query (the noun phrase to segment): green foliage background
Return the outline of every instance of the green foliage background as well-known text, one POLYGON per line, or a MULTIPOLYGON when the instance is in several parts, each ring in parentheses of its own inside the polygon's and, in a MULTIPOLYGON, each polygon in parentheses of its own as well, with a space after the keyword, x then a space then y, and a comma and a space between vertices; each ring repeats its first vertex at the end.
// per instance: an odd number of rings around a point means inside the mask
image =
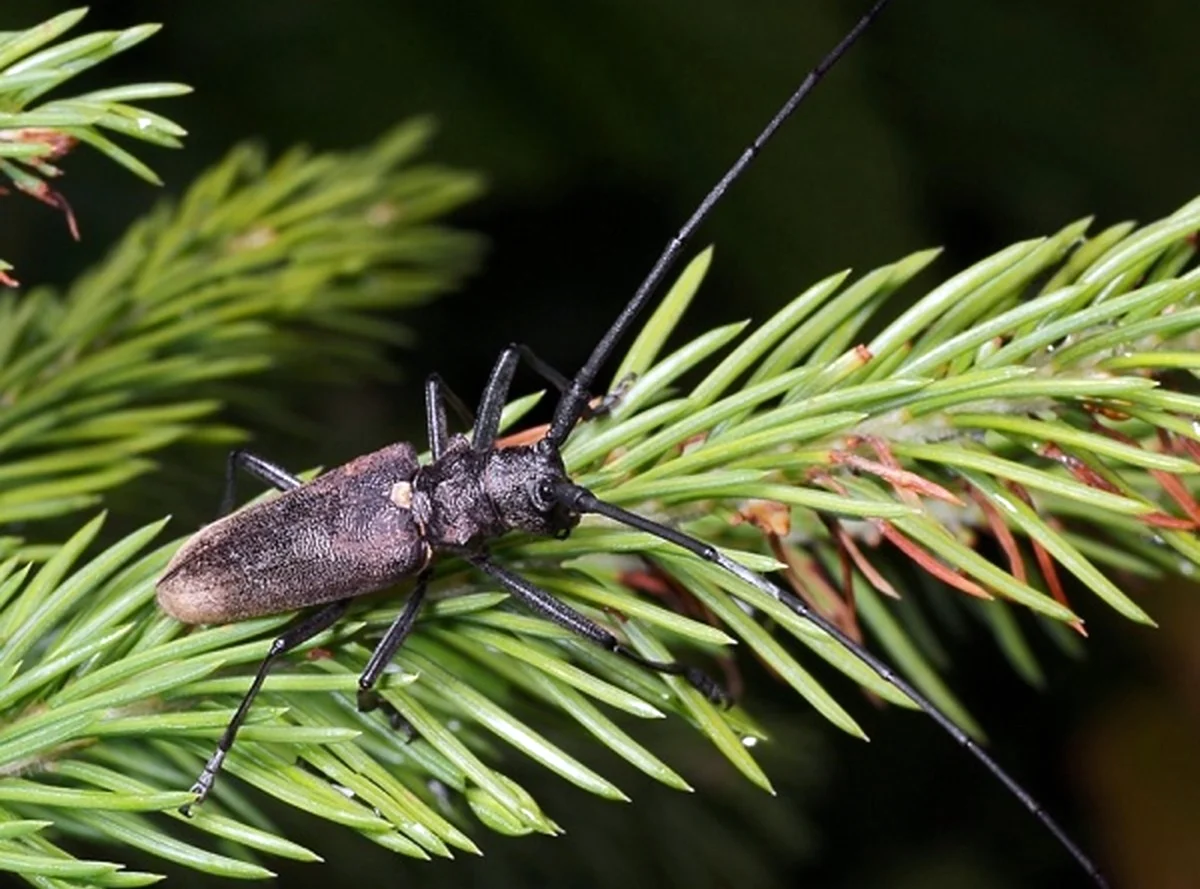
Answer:
MULTIPOLYGON (((436 155, 489 171, 493 197, 463 221, 493 235, 493 272, 439 316, 426 314, 417 325, 430 350, 398 359, 418 377, 436 366, 464 393, 474 392, 499 344, 518 336, 568 368, 612 312, 600 297, 619 303, 683 211, 774 103, 796 71, 845 25, 846 9, 822 19, 765 7, 755 15, 700 3, 683 23, 663 10, 529 8, 526 18, 484 9, 463 16, 410 5, 357 3, 334 14, 261 4, 220 14, 198 4, 173 11, 167 32, 138 56, 151 77, 183 80, 209 92, 172 112, 194 132, 186 155, 153 159, 155 168, 180 188, 198 166, 249 133, 267 133, 278 149, 300 138, 325 147, 354 148, 409 111, 435 110, 447 128, 436 155)), ((951 4, 901 5, 722 211, 706 235, 719 244, 715 273, 698 302, 714 308, 711 322, 692 312, 690 332, 749 315, 763 318, 788 293, 845 264, 868 267, 929 243, 949 243, 948 268, 1092 210, 1105 219, 1157 217, 1192 193, 1178 107, 1186 107, 1195 78, 1170 75, 1172 58, 1182 59, 1184 25, 1157 23, 1150 7, 1133 29, 1117 4, 1091 6, 1085 22, 1017 4, 978 4, 968 13, 951 4), (1147 89, 1161 78, 1171 91, 1147 89)), ((918 727, 919 747, 936 748, 926 764, 902 759, 896 742, 840 756, 852 782, 832 795, 843 802, 819 833, 826 843, 853 839, 853 857, 828 851, 825 872, 850 881, 893 860, 972 858, 983 839, 957 846, 968 827, 935 812, 971 804, 978 837, 1034 830, 995 790, 983 789, 963 803, 953 751, 918 727), (957 790, 930 804, 931 821, 917 830, 907 779, 925 791, 932 773, 957 790), (887 817, 874 829, 860 821, 864 806, 887 817), (884 846, 876 855, 862 850, 871 835, 884 846)), ((71 281, 70 262, 96 259, 136 209, 138 187, 81 153, 71 161, 70 194, 84 225, 84 246, 72 247, 56 214, 5 201, 5 255, 47 280, 71 281)), ((360 391, 324 402, 299 395, 310 428, 266 423, 261 448, 295 466, 330 463, 394 437, 412 437, 416 388, 360 391)), ((1052 703, 1012 689, 1002 663, 985 661, 977 681, 963 680, 964 695, 1000 706, 986 724, 1004 727, 1010 745, 1026 732, 1035 739, 1027 761, 1002 746, 1001 757, 1036 780, 1054 768, 1044 735, 1070 697, 1061 688, 1052 703)), ((114 515, 154 517, 170 507, 193 524, 208 515, 220 459, 182 442, 160 489, 113 501, 114 515)), ((507 844, 519 865, 497 863, 497 849, 478 867, 478 880, 517 883, 522 868, 571 868, 613 821, 642 824, 627 806, 585 814, 555 846, 507 844)), ((794 824, 772 845, 784 868, 799 858, 794 824)), ((126 3, 113 26, 165 15, 126 3)), ((263 405, 245 404, 234 417, 258 430, 263 405)), ((655 864, 646 859, 626 880, 651 879, 655 864)), ((475 865, 457 862, 445 877, 461 882, 475 865)), ((26 2, 30 17, 59 11, 26 2)), ((1058 852, 1029 853, 1039 867, 1058 852)), ((781 803, 774 823, 791 824, 781 803)))

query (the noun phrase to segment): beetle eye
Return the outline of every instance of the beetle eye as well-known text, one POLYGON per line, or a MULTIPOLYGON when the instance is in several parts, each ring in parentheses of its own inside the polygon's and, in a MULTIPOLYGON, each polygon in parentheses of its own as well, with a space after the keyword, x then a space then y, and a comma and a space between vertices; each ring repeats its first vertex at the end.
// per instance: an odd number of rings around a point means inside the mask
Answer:
POLYGON ((540 507, 548 509, 553 506, 555 501, 554 494, 554 486, 552 481, 548 479, 542 479, 537 482, 535 490, 536 494, 536 498, 540 507))

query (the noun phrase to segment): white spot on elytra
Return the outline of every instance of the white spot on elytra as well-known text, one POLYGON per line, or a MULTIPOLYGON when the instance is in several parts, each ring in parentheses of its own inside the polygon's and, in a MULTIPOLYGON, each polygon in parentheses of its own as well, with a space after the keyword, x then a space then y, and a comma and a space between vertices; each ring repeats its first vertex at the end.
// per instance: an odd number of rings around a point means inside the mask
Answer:
POLYGON ((411 509, 412 503, 412 484, 406 481, 401 481, 395 483, 392 487, 389 496, 391 501, 397 506, 403 509, 411 509))

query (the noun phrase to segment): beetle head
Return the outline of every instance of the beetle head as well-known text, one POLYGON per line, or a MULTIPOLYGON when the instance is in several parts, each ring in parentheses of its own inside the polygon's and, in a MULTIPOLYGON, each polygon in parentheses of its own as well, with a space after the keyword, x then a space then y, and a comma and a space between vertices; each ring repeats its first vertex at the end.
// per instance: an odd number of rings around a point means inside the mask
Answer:
POLYGON ((556 494, 562 484, 569 482, 559 453, 550 443, 543 441, 533 445, 501 448, 491 452, 484 475, 484 488, 495 510, 508 528, 545 536, 566 537, 579 521, 579 513, 563 504, 556 494))

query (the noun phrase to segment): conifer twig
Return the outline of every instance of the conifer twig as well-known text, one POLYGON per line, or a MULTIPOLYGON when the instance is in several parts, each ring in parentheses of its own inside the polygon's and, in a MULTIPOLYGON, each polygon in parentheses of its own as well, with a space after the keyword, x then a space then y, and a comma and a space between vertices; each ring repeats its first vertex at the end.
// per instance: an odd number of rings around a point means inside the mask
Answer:
MULTIPOLYGON (((79 227, 68 199, 48 182, 62 175, 61 161, 80 143, 89 145, 139 177, 155 185, 162 183, 150 167, 105 135, 104 131, 162 147, 179 148, 187 131, 168 118, 131 103, 187 94, 191 88, 179 83, 143 83, 99 90, 68 98, 45 99, 45 95, 77 75, 134 46, 156 33, 160 25, 145 24, 118 31, 96 32, 62 42, 54 42, 86 16, 86 8, 76 8, 25 30, 0 33, 0 173, 18 190, 63 212, 72 235, 79 239, 79 227)), ((15 287, 17 282, 6 273, 12 267, 0 261, 0 283, 15 287)))
MULTIPOLYGON (((616 373, 638 377, 612 414, 578 427, 564 454, 572 475, 607 499, 675 524, 724 548, 753 570, 776 570, 826 607, 852 608, 866 644, 879 649, 959 723, 980 733, 939 675, 944 663, 929 605, 984 623, 1017 670, 1034 682, 1041 674, 1024 635, 1035 626, 1073 650, 1085 615, 1108 606, 1142 624, 1151 619, 1124 587, 1127 577, 1187 573, 1200 563, 1195 521, 1200 402, 1178 383, 1200 331, 1200 274, 1192 266, 1200 200, 1146 227, 1116 226, 1088 238, 1085 222, 1006 249, 935 287, 867 342, 860 332, 871 314, 934 259, 934 251, 915 254, 848 283, 845 273, 822 280, 760 325, 730 324, 659 357, 671 329, 703 278, 708 251, 685 270, 616 373), (977 545, 984 535, 997 538, 998 561, 977 545), (933 579, 969 580, 973 597, 933 579)), ((154 877, 70 856, 61 838, 75 834, 137 848, 205 872, 238 877, 267 876, 250 850, 308 861, 315 853, 272 830, 246 785, 416 859, 476 850, 477 822, 503 833, 558 832, 552 815, 499 767, 501 749, 518 753, 595 795, 623 800, 622 788, 540 729, 545 715, 555 713, 655 780, 682 790, 690 777, 612 716, 675 720, 693 727, 754 785, 771 787, 749 741, 766 738, 746 709, 716 710, 685 683, 639 669, 507 604, 506 597, 450 558, 438 564, 434 597, 383 683, 383 696, 417 731, 417 740, 402 744, 383 719, 354 709, 355 678, 403 599, 370 600, 272 674, 213 796, 191 823, 176 817, 177 806, 286 615, 190 632, 153 608, 153 584, 176 543, 148 549, 162 524, 147 526, 90 558, 98 517, 33 570, 14 557, 0 564, 0 829, 0 866, 60 885, 141 885, 154 877)), ((508 539, 494 549, 495 557, 621 634, 646 657, 720 655, 736 640, 832 723, 861 736, 856 719, 803 665, 815 653, 884 701, 909 703, 826 636, 779 604, 711 566, 642 534, 589 519, 567 540, 508 539), (687 617, 624 582, 649 563, 700 603, 687 617)), ((504 423, 513 426, 538 398, 532 395, 511 404, 504 423)))

